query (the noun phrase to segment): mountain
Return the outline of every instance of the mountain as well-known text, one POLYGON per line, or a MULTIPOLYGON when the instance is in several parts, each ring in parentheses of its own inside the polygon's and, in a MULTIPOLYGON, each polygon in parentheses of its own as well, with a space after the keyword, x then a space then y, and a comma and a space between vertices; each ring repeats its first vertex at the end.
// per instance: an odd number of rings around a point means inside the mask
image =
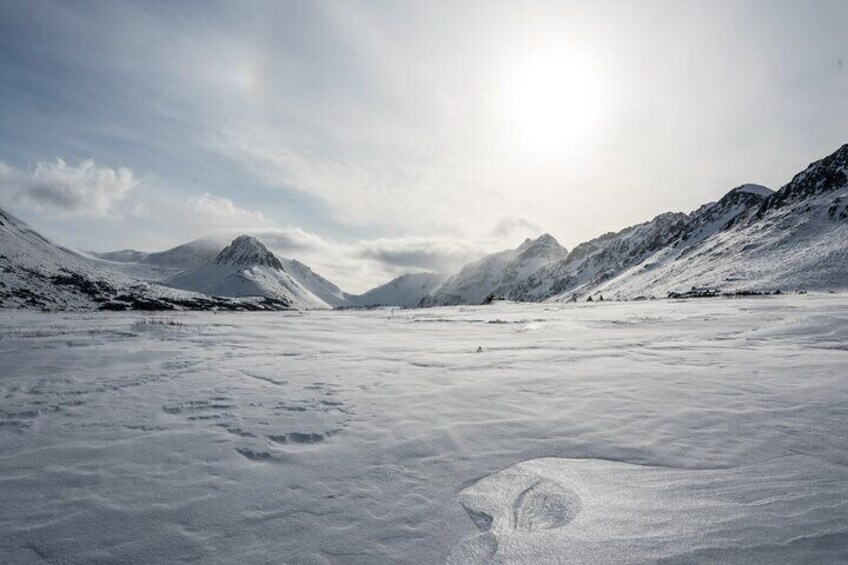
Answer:
POLYGON ((740 218, 755 211, 772 191, 765 187, 749 184, 733 189, 717 202, 706 204, 689 215, 681 213, 664 213, 647 222, 626 228, 618 232, 609 233, 579 245, 564 260, 544 267, 523 287, 508 297, 517 300, 542 300, 556 295, 563 299, 570 299, 587 294, 599 294, 605 283, 636 265, 643 264, 645 269, 653 269, 660 258, 678 257, 686 253, 690 248, 729 226, 740 218))
POLYGON ((444 276, 439 274, 426 272, 428 273, 417 273, 405 274, 394 279, 363 294, 356 296, 347 295, 348 302, 355 306, 385 306, 414 307, 426 296, 435 290, 444 280, 444 276))
POLYGON ((350 306, 349 300, 350 296, 333 283, 316 273, 308 266, 294 259, 280 259, 283 268, 291 277, 295 281, 301 286, 327 305, 333 307, 350 306))
POLYGON ((694 287, 712 287, 725 291, 844 290, 848 284, 848 148, 846 144, 828 157, 811 164, 777 192, 767 193, 760 188, 753 191, 747 185, 730 192, 716 204, 693 213, 678 241, 592 290, 612 297, 627 298, 650 295, 663 296, 670 292, 684 292, 694 287))
POLYGON ((483 303, 491 294, 507 297, 513 294, 514 289, 521 287, 542 267, 565 258, 569 254, 551 235, 545 234, 534 240, 528 238, 517 248, 492 254, 467 265, 458 273, 450 277, 435 290, 421 300, 420 305, 428 306, 483 303))
POLYGON ((96 252, 92 251, 88 252, 92 257, 106 261, 118 263, 143 263, 149 254, 145 252, 129 249, 122 250, 109 252, 96 252))
POLYGON ((8 308, 23 307, 56 310, 85 310, 96 309, 115 310, 230 309, 287 309, 291 307, 288 301, 271 299, 251 300, 214 299, 196 293, 180 291, 133 279, 83 255, 56 244, 42 236, 24 222, 0 209, 0 306, 8 308))
MULTIPOLYGON (((103 261, 108 261, 108 266, 132 277, 144 280, 162 282, 174 279, 180 280, 178 276, 185 272, 197 269, 205 264, 214 261, 217 256, 231 241, 220 237, 205 237, 188 242, 167 250, 158 252, 146 252, 130 250, 96 253, 92 252, 91 255, 103 261)), ((316 273, 308 266, 296 260, 279 258, 282 268, 293 280, 320 299, 325 304, 333 307, 348 306, 347 294, 336 285, 316 273)))
POLYGON ((336 298, 341 299, 341 291, 336 287, 310 270, 303 264, 293 261, 282 262, 260 241, 250 235, 240 235, 212 259, 164 281, 167 286, 218 296, 241 297, 265 297, 287 301, 297 308, 325 308, 335 305, 336 298), (292 272, 310 281, 317 294, 299 282, 292 272))
POLYGON ((214 258, 221 249, 227 245, 228 240, 216 237, 204 237, 180 245, 164 251, 156 252, 146 252, 129 249, 109 252, 89 252, 88 255, 103 262, 107 266, 134 278, 151 281, 161 281, 174 276, 183 271, 197 267, 204 262, 214 258))
POLYGON ((85 256, 49 241, 14 216, 0 210, 0 306, 57 309, 151 309, 190 308, 267 309, 383 305, 393 306, 479 304, 492 297, 523 301, 565 301, 600 296, 621 299, 678 295, 696 287, 732 292, 791 290, 844 290, 848 285, 848 144, 808 166, 775 193, 761 185, 744 184, 690 213, 667 212, 643 223, 603 235, 576 246, 570 253, 548 234, 524 241, 519 247, 482 257, 448 278, 426 273, 405 275, 358 296, 348 294, 295 259, 279 259, 254 237, 240 236, 229 244, 212 238, 202 238, 162 252, 150 253, 128 250, 85 256))
POLYGON ((228 242, 220 238, 204 237, 185 243, 164 251, 156 252, 144 252, 130 249, 110 252, 90 252, 91 256, 111 262, 124 263, 143 263, 183 270, 197 266, 207 260, 214 258, 228 242))
POLYGON ((518 249, 495 253, 468 265, 423 299, 420 305, 479 304, 489 295, 520 301, 574 300, 603 295, 609 298, 627 299, 685 293, 695 287, 707 287, 725 292, 846 289, 848 279, 848 144, 829 156, 808 166, 776 193, 761 185, 747 184, 734 188, 717 201, 706 204, 691 213, 666 212, 647 222, 605 234, 576 246, 569 254, 551 243, 549 236, 524 242, 518 249), (539 248, 538 263, 520 257, 526 248, 539 248), (514 268, 524 260, 522 268, 514 268))
POLYGON ((577 246, 571 253, 542 267, 524 282, 512 288, 503 296, 512 300, 535 301, 566 293, 582 292, 588 288, 592 288, 665 246, 679 234, 685 225, 686 215, 681 213, 664 213, 647 222, 626 228, 618 232, 606 234, 577 246))

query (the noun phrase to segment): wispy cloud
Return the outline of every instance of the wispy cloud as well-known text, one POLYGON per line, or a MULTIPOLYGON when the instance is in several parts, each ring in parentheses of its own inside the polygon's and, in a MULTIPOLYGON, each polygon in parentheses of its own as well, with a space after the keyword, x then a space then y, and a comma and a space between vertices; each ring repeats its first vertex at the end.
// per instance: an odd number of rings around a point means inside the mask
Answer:
POLYGON ((77 166, 70 165, 60 158, 55 161, 38 163, 31 173, 18 171, 7 165, 0 167, 0 176, 4 185, 4 193, 12 200, 37 209, 61 216, 82 216, 105 217, 115 215, 116 205, 125 198, 129 192, 138 186, 139 182, 130 169, 123 167, 118 168, 100 167, 91 159, 83 161, 77 166))

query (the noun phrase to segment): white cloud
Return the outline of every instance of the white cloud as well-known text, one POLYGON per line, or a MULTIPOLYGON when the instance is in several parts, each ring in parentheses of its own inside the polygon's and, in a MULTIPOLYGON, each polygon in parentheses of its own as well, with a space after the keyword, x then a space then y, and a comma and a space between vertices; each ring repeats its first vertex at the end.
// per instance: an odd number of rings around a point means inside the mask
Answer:
POLYGON ((13 199, 36 209, 64 216, 82 216, 107 217, 116 214, 116 205, 132 190, 139 184, 132 171, 124 167, 113 169, 106 167, 100 167, 91 159, 83 161, 77 166, 70 165, 61 159, 51 162, 39 162, 31 174, 21 173, 6 165, 0 168, 0 175, 7 184, 6 190, 11 190, 13 199))
POLYGON ((206 225, 210 225, 217 229, 226 228, 239 228, 248 229, 271 225, 273 223, 260 211, 250 210, 236 206, 231 199, 215 196, 209 193, 205 193, 188 199, 189 210, 194 213, 199 220, 206 225))
POLYGON ((360 242, 356 255, 361 258, 374 260, 394 270, 428 270, 442 272, 450 272, 460 269, 466 262, 481 255, 481 245, 473 241, 443 238, 406 237, 390 239, 386 238, 360 242))

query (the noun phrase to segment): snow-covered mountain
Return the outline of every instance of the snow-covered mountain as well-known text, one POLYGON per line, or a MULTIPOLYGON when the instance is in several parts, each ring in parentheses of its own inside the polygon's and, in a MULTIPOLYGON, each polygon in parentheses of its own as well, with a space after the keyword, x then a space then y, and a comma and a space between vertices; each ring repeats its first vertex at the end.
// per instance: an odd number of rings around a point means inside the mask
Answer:
POLYGON ((181 291, 134 279, 103 264, 52 242, 9 213, 0 209, 0 306, 52 309, 162 310, 179 309, 287 309, 292 305, 284 300, 248 300, 214 299, 194 293, 181 291))
POLYGON ((185 243, 164 251, 156 252, 143 252, 130 249, 126 250, 100 253, 94 252, 90 253, 95 257, 113 262, 124 263, 142 263, 180 270, 184 270, 198 266, 205 261, 214 258, 228 242, 226 239, 218 237, 204 237, 185 243))
POLYGON ((250 235, 240 235, 213 258, 197 266, 164 281, 169 286, 216 296, 242 297, 255 296, 285 300, 298 308, 325 308, 337 305, 343 298, 340 290, 302 264, 295 261, 287 261, 285 265, 260 241, 250 235), (314 292, 299 282, 298 278, 305 278, 317 292, 314 292))
POLYGON ((848 144, 829 156, 810 165, 777 192, 757 184, 746 184, 733 189, 716 202, 706 204, 689 214, 668 212, 649 221, 581 243, 569 253, 544 237, 547 251, 539 254, 539 262, 528 261, 519 269, 514 268, 524 247, 537 247, 539 242, 527 241, 517 249, 496 253, 470 264, 421 301, 422 306, 481 303, 488 295, 520 301, 573 300, 602 295, 612 298, 666 297, 669 293, 689 291, 692 287, 709 287, 724 291, 827 290, 848 288, 848 144))
POLYGON ((447 278, 431 273, 405 275, 358 296, 348 294, 295 259, 279 259, 255 238, 242 235, 229 244, 217 238, 202 238, 162 252, 148 253, 131 250, 84 255, 52 243, 10 214, 0 211, 0 301, 2 305, 53 308, 312 308, 382 305, 393 306, 479 304, 492 297, 523 301, 575 300, 603 294, 607 298, 663 297, 699 286, 729 292, 750 291, 847 289, 848 285, 848 148, 847 144, 829 156, 808 166, 777 192, 755 184, 745 184, 690 213, 668 212, 643 223, 578 244, 570 253, 548 234, 524 241, 519 247, 486 256, 447 278), (154 282, 163 280, 168 289, 154 282))
MULTIPOLYGON (((171 286, 171 279, 181 280, 181 275, 200 268, 214 261, 220 252, 230 244, 231 240, 221 237, 205 237, 188 242, 167 250, 158 252, 147 252, 128 250, 98 253, 91 252, 92 256, 105 262, 110 267, 137 279, 162 282, 171 286)), ((316 273, 308 266, 294 259, 277 258, 285 272, 298 284, 317 297, 326 305, 334 307, 351 305, 347 299, 348 295, 336 285, 316 273)), ((314 306, 310 297, 310 307, 314 306)))
POLYGON ((327 305, 333 307, 349 306, 351 304, 349 300, 350 296, 333 283, 315 272, 308 266, 294 259, 282 259, 281 257, 280 261, 284 269, 297 283, 315 296, 327 305))
POLYGON ((481 304, 491 295, 507 297, 512 295, 514 289, 521 287, 540 269, 547 265, 563 259, 568 255, 568 251, 563 247, 550 234, 545 234, 535 239, 527 239, 517 248, 492 254, 467 265, 458 273, 450 277, 434 291, 422 299, 420 305, 425 306, 464 304, 481 304))
POLYGON ((124 273, 134 278, 151 281, 162 281, 189 269, 195 268, 204 262, 214 258, 230 241, 220 237, 204 237, 177 246, 167 250, 156 252, 146 252, 130 249, 107 252, 88 252, 90 256, 103 262, 110 268, 124 273))
POLYGON ((387 306, 410 307, 417 306, 423 298, 438 288, 444 280, 444 275, 427 272, 425 273, 411 273, 400 276, 363 294, 355 296, 347 295, 348 302, 354 306, 387 306))
POLYGON ((504 298, 516 300, 533 301, 543 300, 555 295, 580 292, 584 289, 596 286, 665 246, 679 234, 685 225, 686 215, 681 213, 664 213, 647 222, 613 233, 608 233, 579 245, 568 255, 545 265, 524 281, 503 293, 504 298))
POLYGON ((591 290, 613 297, 664 296, 668 293, 686 291, 693 287, 713 287, 725 291, 844 290, 848 284, 848 148, 847 144, 829 156, 811 164, 777 192, 768 194, 759 187, 753 190, 747 185, 732 191, 716 204, 692 214, 682 235, 671 247, 664 249, 591 290))

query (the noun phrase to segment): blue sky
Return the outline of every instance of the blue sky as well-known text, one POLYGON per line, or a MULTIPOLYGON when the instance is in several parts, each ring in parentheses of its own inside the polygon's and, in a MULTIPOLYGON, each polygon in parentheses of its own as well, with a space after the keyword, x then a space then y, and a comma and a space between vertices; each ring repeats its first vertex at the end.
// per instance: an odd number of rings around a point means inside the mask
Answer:
POLYGON ((250 231, 265 235, 282 255, 298 257, 350 291, 359 291, 408 270, 453 269, 466 260, 548 231, 567 246, 670 210, 688 211, 747 181, 777 188, 807 164, 848 142, 848 4, 840 1, 796 2, 340 2, 93 2, 8 0, 0 4, 0 204, 59 242, 83 249, 162 249, 199 236, 250 231))

